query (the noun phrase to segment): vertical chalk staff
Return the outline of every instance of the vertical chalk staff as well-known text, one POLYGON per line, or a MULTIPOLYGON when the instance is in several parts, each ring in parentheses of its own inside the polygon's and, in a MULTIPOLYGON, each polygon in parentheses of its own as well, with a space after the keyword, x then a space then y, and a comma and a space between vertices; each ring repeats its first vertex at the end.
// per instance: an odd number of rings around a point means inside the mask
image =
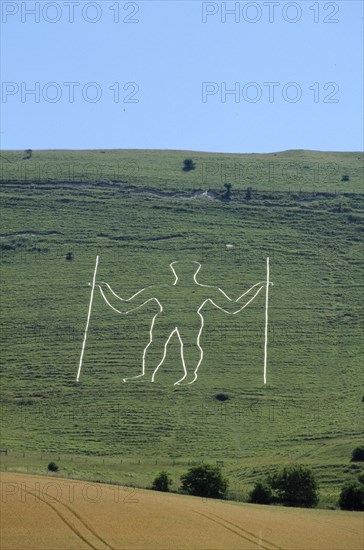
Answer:
POLYGON ((93 278, 89 306, 87 320, 84 335, 81 353, 79 365, 76 380, 78 382, 80 377, 81 371, 84 352, 87 338, 87 334, 89 326, 90 319, 92 308, 93 299, 96 279, 97 269, 98 268, 99 256, 97 256, 96 261, 93 278))

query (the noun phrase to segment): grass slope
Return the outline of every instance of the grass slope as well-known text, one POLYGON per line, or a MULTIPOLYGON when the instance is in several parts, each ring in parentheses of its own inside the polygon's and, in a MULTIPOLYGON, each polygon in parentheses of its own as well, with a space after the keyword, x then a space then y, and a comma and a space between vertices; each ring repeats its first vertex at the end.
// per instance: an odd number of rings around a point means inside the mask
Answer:
MULTIPOLYGON (((134 481, 146 484, 156 469, 155 461, 223 460, 230 479, 244 489, 263 473, 283 463, 294 461, 309 463, 317 473, 329 502, 334 503, 339 485, 355 472, 348 463, 352 448, 358 444, 362 428, 361 321, 363 202, 362 188, 363 168, 361 153, 331 153, 292 151, 267 155, 230 155, 169 151, 34 151, 31 159, 24 161, 22 152, 2 152, 2 227, 0 243, 2 255, 2 447, 11 450, 6 464, 20 467, 19 453, 25 453, 22 465, 35 461, 40 452, 66 454, 63 466, 67 469, 72 455, 95 455, 118 458, 115 467, 102 467, 102 477, 125 481, 127 466, 121 466, 119 457, 132 457, 144 463, 134 481), (234 298, 265 277, 265 258, 271 257, 270 339, 267 387, 263 385, 264 295, 238 315, 230 316, 208 306, 204 313, 206 328, 201 341, 205 352, 197 383, 190 387, 174 387, 172 383, 183 375, 177 340, 173 340, 155 384, 144 381, 125 384, 121 378, 138 373, 152 318, 156 311, 152 304, 123 318, 110 310, 96 293, 80 385, 75 382, 96 253, 100 255, 99 280, 106 280, 124 298, 153 283, 173 283, 170 261, 201 261, 200 283, 220 286, 234 298), (233 185, 233 200, 226 202, 217 199, 227 181, 233 185), (197 170, 187 173, 181 170, 184 158, 193 158, 197 170), (222 404, 215 397, 221 391, 231 398, 222 404), (244 199, 247 187, 252 187, 252 200, 244 199), (66 253, 73 252, 73 261, 66 261, 66 253), (208 190, 215 199, 198 194, 208 190)), ((189 321, 187 287, 186 306, 181 313, 189 321)), ((96 477, 100 467, 88 471, 96 477)))

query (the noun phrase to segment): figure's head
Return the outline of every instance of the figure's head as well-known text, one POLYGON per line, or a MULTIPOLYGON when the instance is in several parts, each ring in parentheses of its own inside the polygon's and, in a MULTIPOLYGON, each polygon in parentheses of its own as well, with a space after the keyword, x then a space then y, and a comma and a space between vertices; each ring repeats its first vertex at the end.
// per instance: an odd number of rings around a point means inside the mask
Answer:
POLYGON ((189 281, 194 279, 194 277, 197 273, 201 267, 200 263, 196 261, 176 261, 169 264, 175 276, 175 280, 174 284, 177 284, 177 282, 185 281, 185 280, 189 281))

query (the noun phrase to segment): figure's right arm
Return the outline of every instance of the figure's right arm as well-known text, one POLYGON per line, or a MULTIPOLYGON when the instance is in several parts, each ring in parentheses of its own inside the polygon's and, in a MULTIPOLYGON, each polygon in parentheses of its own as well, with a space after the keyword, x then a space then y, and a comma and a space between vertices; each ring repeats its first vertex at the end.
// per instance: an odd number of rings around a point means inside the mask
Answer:
POLYGON ((127 299, 123 299, 114 292, 108 283, 100 282, 97 285, 104 300, 115 312, 122 314, 127 314, 143 306, 148 302, 155 299, 152 292, 151 287, 148 287, 139 291, 127 299))

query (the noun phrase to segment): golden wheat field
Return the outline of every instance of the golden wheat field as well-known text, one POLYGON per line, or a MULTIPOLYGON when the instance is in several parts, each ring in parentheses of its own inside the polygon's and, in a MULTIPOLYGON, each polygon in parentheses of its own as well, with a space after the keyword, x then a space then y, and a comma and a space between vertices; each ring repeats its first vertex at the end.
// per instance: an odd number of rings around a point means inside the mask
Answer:
POLYGON ((143 550, 213 549, 312 550, 363 550, 363 514, 356 512, 299 509, 226 502, 174 494, 164 494, 146 490, 66 479, 6 472, 1 474, 1 550, 33 550, 124 549, 143 550))

